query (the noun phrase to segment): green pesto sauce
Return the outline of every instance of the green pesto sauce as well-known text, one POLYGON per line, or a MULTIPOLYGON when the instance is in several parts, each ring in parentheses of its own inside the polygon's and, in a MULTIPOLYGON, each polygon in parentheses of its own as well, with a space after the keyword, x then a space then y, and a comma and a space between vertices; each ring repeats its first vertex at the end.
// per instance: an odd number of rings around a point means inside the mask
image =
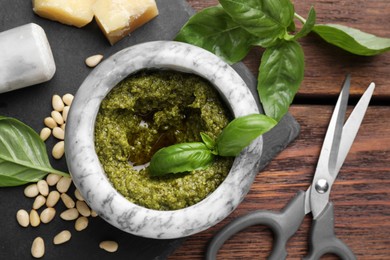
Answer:
POLYGON ((181 174, 170 174, 160 177, 150 177, 147 168, 139 171, 135 170, 132 165, 141 165, 148 162, 154 153, 161 148, 176 143, 200 141, 200 132, 204 132, 215 139, 221 131, 228 123, 231 116, 212 86, 205 80, 195 75, 171 71, 151 70, 140 72, 130 76, 115 86, 102 102, 97 116, 95 130, 95 146, 98 157, 112 185, 125 197, 132 202, 148 208, 160 210, 174 210, 190 206, 202 200, 217 188, 227 175, 232 164, 233 158, 217 158, 209 168, 181 174))

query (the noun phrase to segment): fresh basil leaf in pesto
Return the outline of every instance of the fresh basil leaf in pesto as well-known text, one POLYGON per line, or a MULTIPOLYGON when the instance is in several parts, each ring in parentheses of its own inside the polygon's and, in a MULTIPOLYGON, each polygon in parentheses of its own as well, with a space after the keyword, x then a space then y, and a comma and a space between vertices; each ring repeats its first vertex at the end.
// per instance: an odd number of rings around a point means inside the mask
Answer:
POLYGON ((241 27, 219 6, 215 6, 202 10, 190 18, 188 22, 184 25, 175 38, 176 41, 187 42, 205 49, 215 54, 230 64, 236 63, 244 58, 248 53, 251 47, 251 43, 255 41, 255 37, 241 27))
POLYGON ((205 133, 202 132, 200 133, 201 137, 202 141, 203 141, 208 149, 212 150, 214 149, 216 144, 214 140, 208 135, 205 133))
POLYGON ((173 173, 185 172, 199 169, 203 169, 207 167, 212 163, 214 156, 204 143, 198 142, 191 143, 181 143, 166 147, 161 149, 154 154, 150 162, 149 168, 149 173, 153 176, 161 176, 166 174, 173 173))
POLYGON ((265 0, 261 1, 257 0, 219 0, 220 3, 224 9, 232 18, 235 21, 239 24, 246 30, 257 37, 256 44, 264 47, 268 47, 275 44, 287 34, 287 28, 290 27, 294 17, 294 7, 290 0, 265 0))
POLYGON ((300 31, 296 34, 295 34, 294 38, 295 40, 301 38, 305 36, 312 31, 316 21, 316 13, 313 6, 312 6, 309 12, 308 17, 300 31))
POLYGON ((304 57, 303 50, 297 41, 286 41, 281 44, 273 47, 267 48, 262 57, 258 77, 258 90, 261 102, 264 108, 265 114, 273 118, 278 121, 287 113, 289 107, 304 77, 304 57))
POLYGON ((370 56, 379 54, 390 50, 390 39, 388 38, 377 37, 377 36, 356 29, 341 25, 333 24, 318 24, 314 26, 313 31, 330 44, 335 45, 345 50, 354 54, 366 56, 370 56))
POLYGON ((277 123, 275 120, 265 115, 259 114, 252 114, 247 116, 239 117, 233 120, 226 126, 218 137, 216 141, 217 151, 220 156, 236 156, 247 146, 255 139, 266 132, 273 128, 277 123))
POLYGON ((69 174, 53 169, 50 164, 47 153, 46 148, 44 143, 36 132, 28 126, 16 119, 0 116, 0 187, 15 186, 22 185, 31 182, 36 182, 41 179, 50 172, 65 176, 69 174))

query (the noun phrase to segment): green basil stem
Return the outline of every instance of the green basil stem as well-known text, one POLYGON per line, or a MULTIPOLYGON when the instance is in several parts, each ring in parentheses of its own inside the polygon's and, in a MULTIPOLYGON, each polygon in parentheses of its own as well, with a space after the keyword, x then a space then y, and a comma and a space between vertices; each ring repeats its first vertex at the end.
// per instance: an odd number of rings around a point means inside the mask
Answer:
POLYGON ((301 23, 305 24, 306 23, 306 19, 303 18, 303 17, 296 13, 294 13, 294 17, 298 19, 301 23))

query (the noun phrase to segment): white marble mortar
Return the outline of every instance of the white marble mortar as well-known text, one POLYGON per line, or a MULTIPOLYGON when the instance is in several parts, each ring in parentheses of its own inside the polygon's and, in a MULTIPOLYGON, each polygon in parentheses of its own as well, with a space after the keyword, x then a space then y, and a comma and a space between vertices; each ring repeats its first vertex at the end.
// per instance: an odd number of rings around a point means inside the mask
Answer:
POLYGON ((100 103, 114 86, 129 75, 146 68, 155 68, 170 69, 197 74, 210 81, 220 93, 231 109, 235 117, 242 116, 259 112, 255 100, 241 77, 227 64, 211 53, 200 48, 180 42, 156 41, 136 45, 120 51, 104 61, 93 70, 80 87, 75 96, 69 114, 66 125, 65 150, 68 167, 75 184, 91 207, 105 220, 121 230, 143 237, 162 239, 185 237, 202 231, 218 223, 230 214, 239 204, 247 193, 258 171, 263 142, 261 137, 257 138, 237 157, 227 177, 215 191, 202 201, 192 206, 180 210, 166 211, 153 210, 142 207, 130 202, 114 189, 103 170, 95 151, 94 140, 94 126, 100 103))

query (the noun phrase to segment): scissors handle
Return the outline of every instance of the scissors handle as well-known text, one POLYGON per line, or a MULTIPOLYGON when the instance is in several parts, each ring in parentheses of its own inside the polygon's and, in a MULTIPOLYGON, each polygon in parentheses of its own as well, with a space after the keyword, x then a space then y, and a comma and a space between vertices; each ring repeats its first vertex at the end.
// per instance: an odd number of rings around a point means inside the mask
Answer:
POLYGON ((355 256, 348 246, 335 236, 334 229, 334 212, 333 203, 329 202, 321 214, 317 219, 313 220, 310 239, 310 245, 309 254, 303 259, 308 260, 315 260, 320 259, 321 256, 328 253, 332 253, 338 255, 341 259, 346 260, 354 260, 357 258, 355 256))
POLYGON ((219 249, 231 236, 250 226, 257 225, 264 225, 270 228, 274 234, 273 249, 271 254, 267 259, 276 260, 285 259, 287 255, 286 244, 290 237, 297 231, 305 216, 305 193, 301 190, 286 206, 280 213, 278 213, 267 211, 255 211, 236 219, 226 226, 218 233, 214 237, 210 243, 206 253, 206 260, 215 260, 219 249))

